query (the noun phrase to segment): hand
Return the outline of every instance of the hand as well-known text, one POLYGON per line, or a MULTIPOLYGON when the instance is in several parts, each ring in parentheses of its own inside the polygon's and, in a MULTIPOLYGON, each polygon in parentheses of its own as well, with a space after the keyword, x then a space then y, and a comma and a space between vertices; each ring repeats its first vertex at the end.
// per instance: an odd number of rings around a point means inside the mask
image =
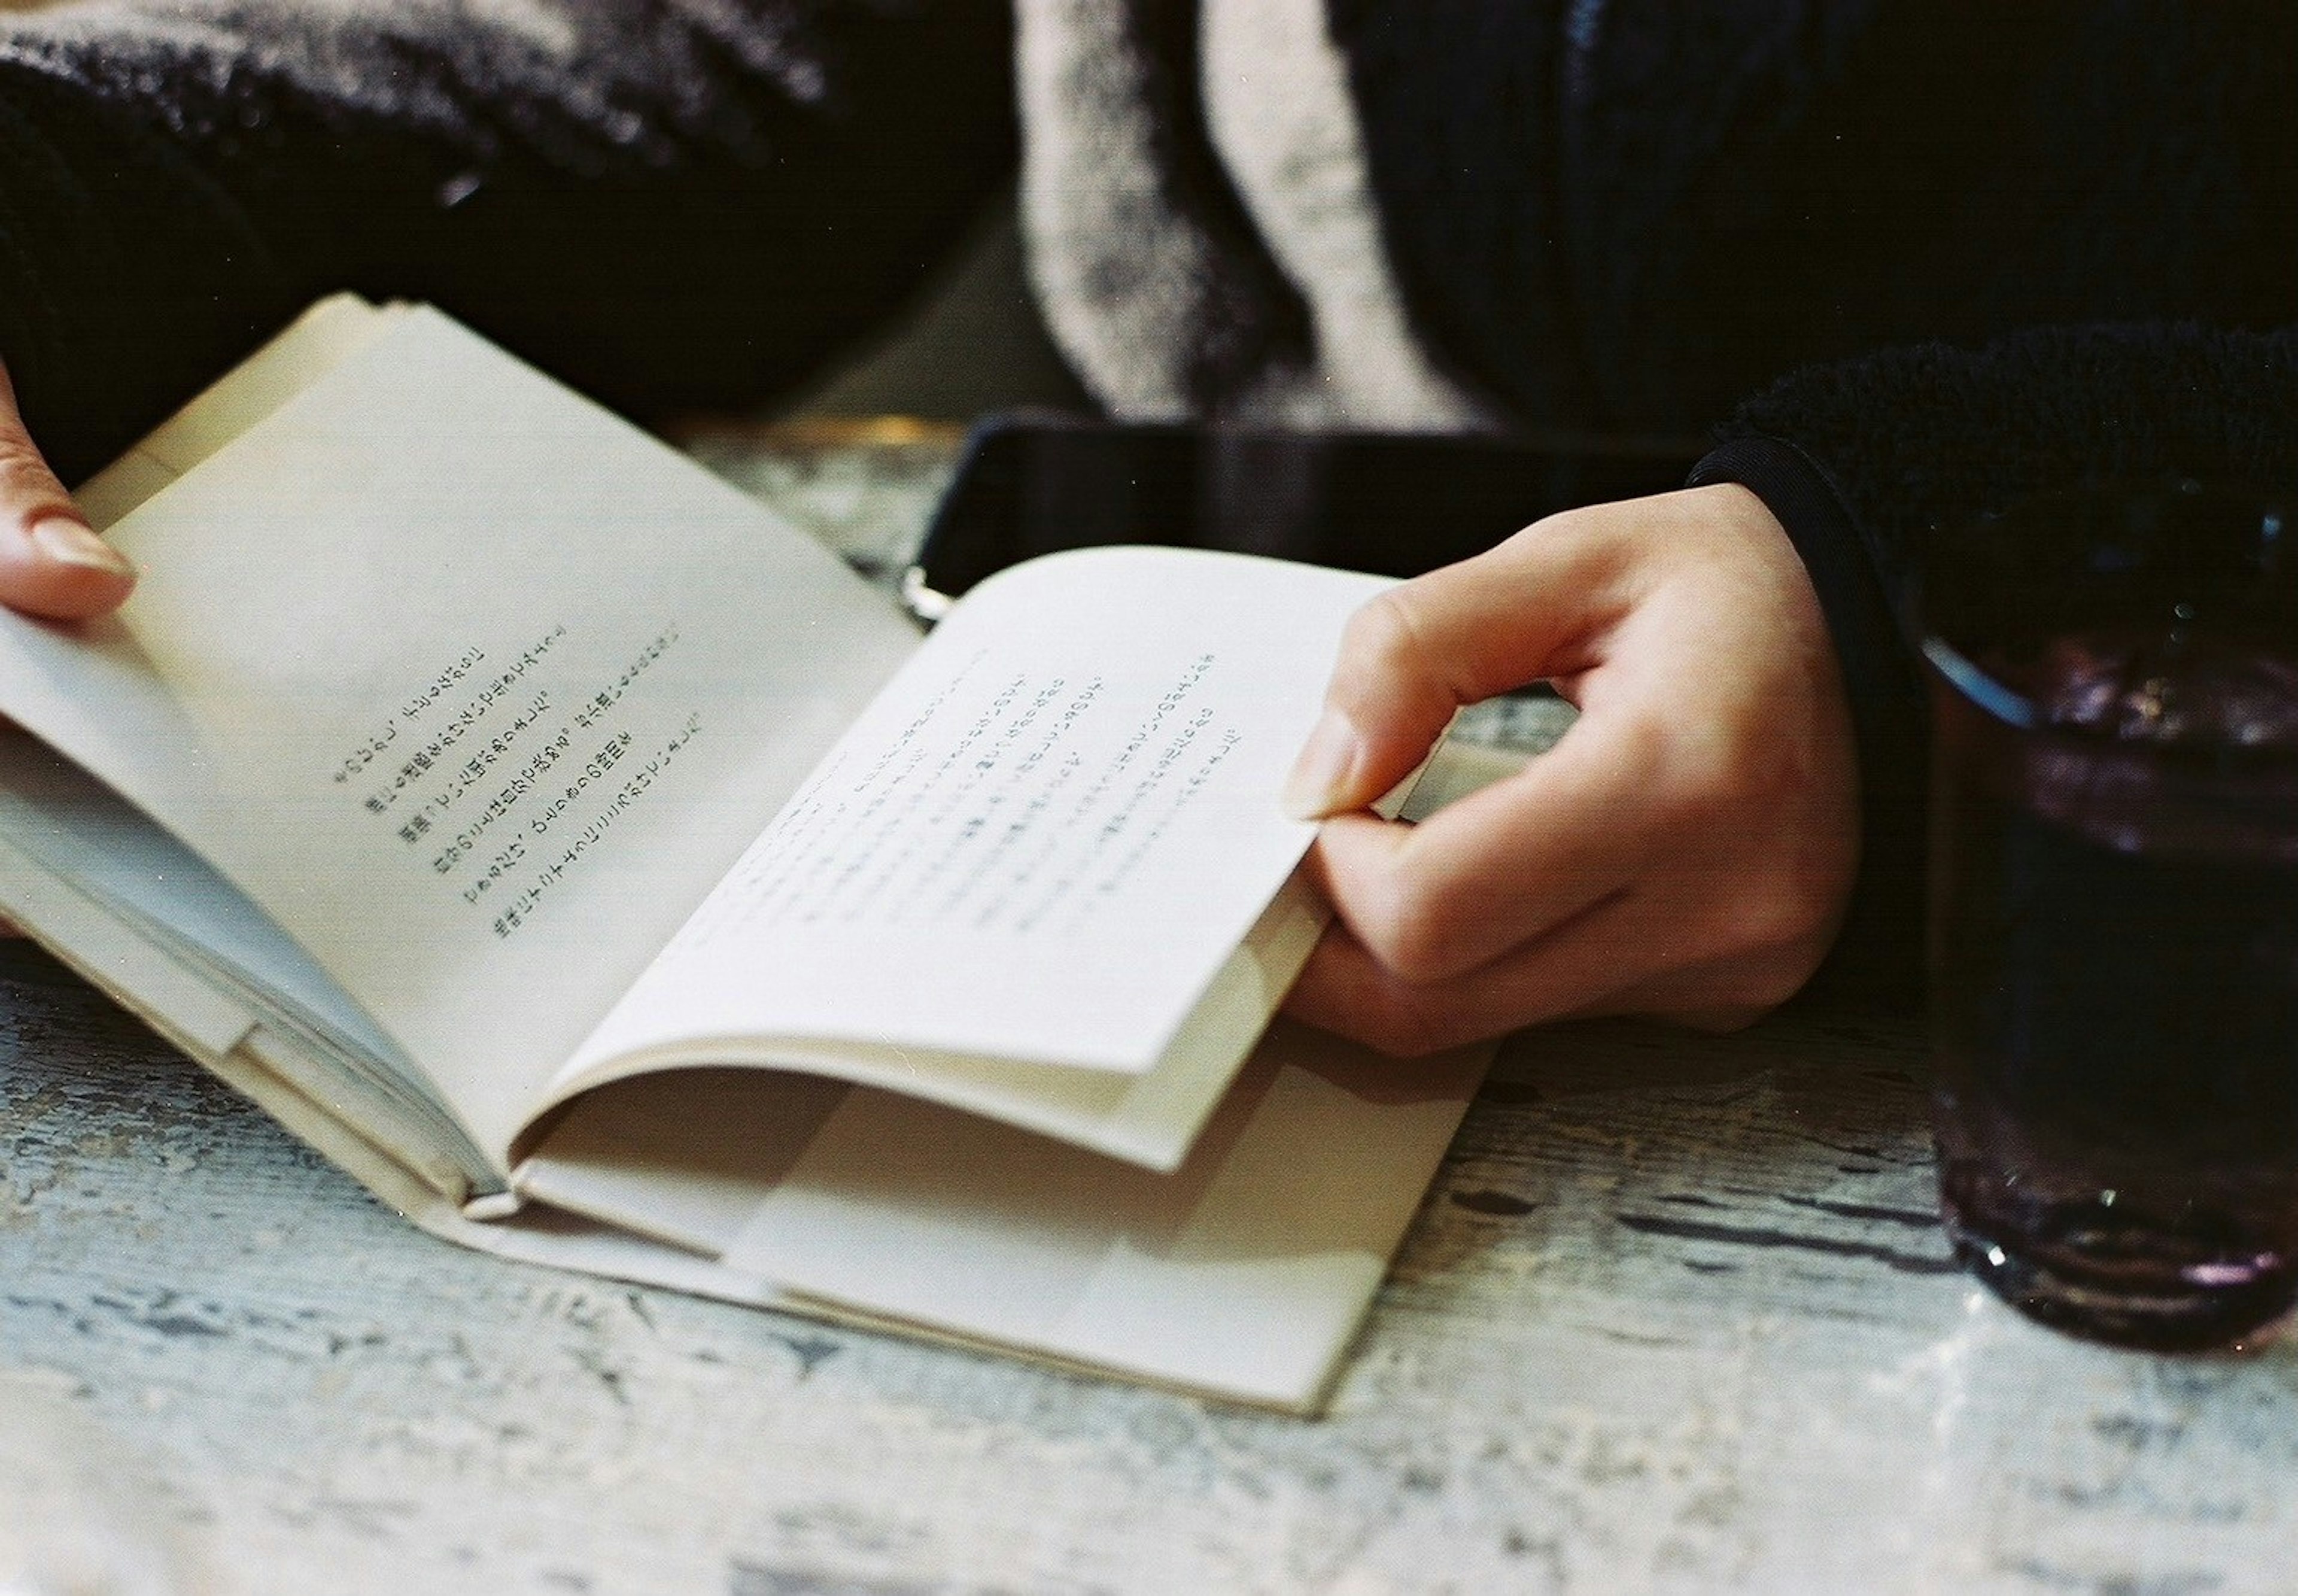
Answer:
POLYGON ((1746 1023, 1793 994, 1814 971, 1837 930, 1856 871, 1859 818, 1856 764, 1846 696, 1822 611, 1798 556, 1768 509, 1743 487, 1722 484, 1565 513, 1535 525, 1490 552, 1389 591, 1360 611, 1348 628, 1320 721, 1285 791, 1288 809, 1326 822, 1310 861, 1338 914, 1286 1005, 1297 1016, 1399 1054, 1423 1053, 1559 1017, 1636 1012, 1719 1030, 1746 1023), (1545 678, 1581 709, 1575 725, 1524 770, 1410 827, 1360 812, 1423 758, 1458 707, 1545 678))
POLYGON ((12 385, 0 368, 0 604, 30 615, 65 620, 85 619, 111 612, 125 600, 135 583, 134 566, 94 533, 46 463, 24 426, 12 385))

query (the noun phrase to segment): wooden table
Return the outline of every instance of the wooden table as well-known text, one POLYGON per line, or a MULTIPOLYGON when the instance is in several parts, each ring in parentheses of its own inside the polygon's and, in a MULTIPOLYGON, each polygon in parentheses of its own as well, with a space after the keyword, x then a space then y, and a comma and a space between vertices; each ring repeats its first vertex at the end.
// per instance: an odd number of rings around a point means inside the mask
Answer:
POLYGON ((1324 1420, 1288 1420, 800 1320, 499 1263, 425 1238, 54 967, 18 947, 0 967, 0 1590, 10 1546, 128 1525, 126 1548, 197 1588, 240 1592, 706 1592, 743 1596, 1090 1592, 1994 1591, 2162 1595, 2298 1589, 2298 1348, 2184 1360, 2119 1353, 2071 1342, 2019 1320, 1953 1270, 1934 1220, 1921 1045, 1907 1023, 1801 1014, 1718 1039, 1623 1023, 1569 1027, 1517 1039, 1475 1106, 1324 1420))

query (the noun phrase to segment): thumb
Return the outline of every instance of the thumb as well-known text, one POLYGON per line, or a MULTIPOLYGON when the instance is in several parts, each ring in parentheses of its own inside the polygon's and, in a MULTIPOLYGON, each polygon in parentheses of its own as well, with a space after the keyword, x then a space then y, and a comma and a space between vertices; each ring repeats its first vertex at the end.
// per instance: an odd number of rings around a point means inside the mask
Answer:
POLYGON ((1539 522, 1488 552, 1388 590, 1357 611, 1345 629, 1321 717, 1297 760, 1280 801, 1298 819, 1318 819, 1366 806, 1405 777, 1424 758, 1459 707, 1542 679, 1575 674, 1588 664, 1583 645, 1625 612, 1624 569, 1603 508, 1539 522))
POLYGON ((12 385, 0 368, 0 604, 29 614, 59 619, 83 619, 112 612, 127 598, 136 581, 133 565, 96 535, 46 463, 24 426, 12 385))

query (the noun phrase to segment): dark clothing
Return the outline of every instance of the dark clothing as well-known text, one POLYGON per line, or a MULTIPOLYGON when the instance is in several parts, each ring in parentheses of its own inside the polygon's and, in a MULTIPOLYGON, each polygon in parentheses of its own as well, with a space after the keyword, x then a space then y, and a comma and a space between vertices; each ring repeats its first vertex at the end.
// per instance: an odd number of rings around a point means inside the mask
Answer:
MULTIPOLYGON (((1898 577, 1923 531, 2049 485, 2179 473, 2298 484, 2298 12, 2284 5, 1954 5, 1920 0, 1710 8, 1330 1, 1372 203, 1412 343, 1484 418, 1649 433, 1724 424, 1695 480, 1745 483, 1786 523, 1828 611, 1854 704, 1868 823, 1866 870, 1839 968, 1915 972, 1923 723, 1911 652, 1891 618, 1898 577)), ((996 0, 609 0, 329 8, 148 0, 144 8, 52 13, 14 24, 0 51, 0 341, 35 432, 68 476, 100 463, 309 300, 335 288, 432 300, 576 384, 630 409, 754 400, 789 381, 893 303, 1010 167, 1015 143, 1011 20, 996 0)), ((1086 274, 1082 310, 1195 297, 1214 376, 1318 354, 1300 259, 1262 238, 1194 114, 1194 6, 1110 4, 1108 34, 1075 82, 1125 100, 1127 51, 1140 48, 1146 167, 1107 166, 1123 217, 1196 193, 1209 242, 1161 281, 1121 282, 1129 238, 1086 274)), ((1089 7, 1020 0, 1042 31, 1101 27, 1089 7)), ((1112 335, 1116 361, 1163 354, 1128 323, 1112 335)), ((1216 387, 1191 388, 1201 409, 1228 409, 1216 387)))
POLYGON ((1783 371, 1898 344, 1935 341, 1975 344, 2027 327, 2161 320, 2255 329, 2298 320, 2298 102, 2287 87, 2298 50, 2298 9, 2269 5, 1999 4, 1881 0, 1719 6, 1343 4, 1341 15, 1387 236, 1425 335, 1514 412, 1656 431, 1702 428, 1783 371))
POLYGON ((1829 617, 1854 715, 1862 776, 1865 847, 1859 892, 1830 974, 1862 990, 1912 991, 1922 905, 1927 727, 1900 587, 1927 530, 1966 524, 2031 493, 2081 485, 2189 476, 2298 491, 2298 327, 2256 334, 2153 323, 2030 329, 1975 350, 1924 344, 1796 372, 1748 401, 1718 430, 1721 444, 1695 471, 1694 482, 1740 481, 1762 496, 1793 537, 1829 617))
POLYGON ((627 409, 752 402, 807 371, 897 302, 1009 173, 1014 150, 1009 17, 1003 4, 628 4, 524 6, 378 4, 364 12, 283 4, 45 13, 22 21, 0 54, 0 341, 32 429, 68 481, 103 462, 316 297, 338 289, 433 301, 568 380, 627 409))

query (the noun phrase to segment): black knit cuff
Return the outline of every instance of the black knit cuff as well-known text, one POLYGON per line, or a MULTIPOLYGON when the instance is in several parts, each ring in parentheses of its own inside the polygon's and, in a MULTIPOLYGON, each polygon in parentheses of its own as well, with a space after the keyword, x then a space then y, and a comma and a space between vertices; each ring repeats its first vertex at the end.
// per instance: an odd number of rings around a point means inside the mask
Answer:
POLYGON ((1698 463, 1687 485, 1735 483, 1756 493, 1780 521, 1805 564, 1831 629, 1852 715, 1861 789, 1863 848, 1859 879, 1838 942, 1806 992, 1864 1001, 1912 1002, 1920 994, 1928 726, 1915 661, 1848 510, 1821 469, 1795 446, 1774 439, 1748 438, 1724 443, 1698 463))

